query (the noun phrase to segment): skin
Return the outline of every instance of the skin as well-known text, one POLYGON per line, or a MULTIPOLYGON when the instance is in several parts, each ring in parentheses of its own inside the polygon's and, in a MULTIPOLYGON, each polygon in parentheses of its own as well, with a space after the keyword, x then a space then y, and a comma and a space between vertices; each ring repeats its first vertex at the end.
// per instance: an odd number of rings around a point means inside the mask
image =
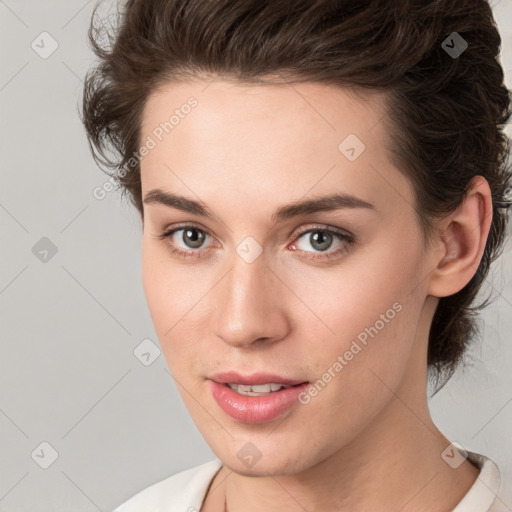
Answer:
POLYGON ((287 85, 242 85, 218 79, 165 85, 148 98, 142 122, 141 141, 192 95, 199 103, 141 162, 142 197, 156 187, 207 203, 215 215, 215 221, 159 204, 144 204, 142 272, 148 306, 167 364, 195 424, 223 465, 210 486, 201 511, 222 511, 226 500, 229 512, 290 511, 449 511, 462 499, 477 477, 479 470, 467 460, 454 470, 440 456, 450 442, 435 426, 429 414, 426 395, 428 332, 439 297, 450 295, 463 288, 475 273, 483 253, 492 217, 490 190, 485 178, 477 177, 468 196, 456 211, 438 223, 438 233, 427 248, 413 209, 413 188, 389 159, 384 95, 355 95, 347 90, 314 83, 287 85), (222 412, 210 393, 206 377, 220 371, 234 370, 244 373, 266 371, 315 383, 365 328, 372 326, 397 301, 403 308, 307 405, 298 404, 274 421, 257 425, 239 423, 222 412), (272 225, 270 216, 278 207, 293 201, 332 192, 350 193, 374 205, 375 211, 359 208, 303 216, 272 225), (311 260, 308 255, 324 255, 307 233, 299 238, 293 234, 310 226, 317 229, 337 228, 355 235, 353 246, 334 238, 326 253, 345 246, 346 250, 328 260, 311 260), (209 234, 197 250, 181 230, 165 240, 157 237, 178 223, 190 223, 209 234), (356 134, 367 149, 351 163, 337 148, 348 134, 356 134), (249 235, 264 249, 251 265, 237 254, 236 247, 249 235), (263 454, 255 466, 247 467, 236 454, 249 441, 263 454), (181 258, 171 253, 172 242, 179 249, 204 253, 198 258, 181 258))

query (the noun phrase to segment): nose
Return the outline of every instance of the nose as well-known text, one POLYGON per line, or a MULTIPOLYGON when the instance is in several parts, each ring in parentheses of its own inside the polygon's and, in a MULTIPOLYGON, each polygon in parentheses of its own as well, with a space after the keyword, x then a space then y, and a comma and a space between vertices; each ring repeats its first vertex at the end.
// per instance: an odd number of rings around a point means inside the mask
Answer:
POLYGON ((284 338, 289 328, 289 323, 286 312, 286 305, 290 303, 292 294, 274 271, 261 256, 251 263, 245 261, 236 255, 232 267, 216 286, 215 297, 214 327, 216 335, 229 345, 240 348, 262 348, 284 338))

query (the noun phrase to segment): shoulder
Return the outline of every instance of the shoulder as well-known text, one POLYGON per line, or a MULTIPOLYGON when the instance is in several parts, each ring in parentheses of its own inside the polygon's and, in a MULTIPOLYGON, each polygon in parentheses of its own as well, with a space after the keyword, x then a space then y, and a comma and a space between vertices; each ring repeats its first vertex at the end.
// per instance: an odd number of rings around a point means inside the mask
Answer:
POLYGON ((506 464, 506 467, 500 465, 499 470, 499 479, 500 483, 498 492, 492 506, 489 510, 489 512, 510 512, 512 509, 512 473, 510 464, 506 464))
POLYGON ((472 511, 485 512, 507 512, 511 510, 503 500, 506 485, 508 489, 508 482, 506 483, 495 461, 484 455, 471 451, 467 451, 467 456, 470 461, 481 470, 475 482, 463 499, 452 512, 468 512, 472 511))
POLYGON ((222 465, 220 460, 216 459, 206 463, 198 465, 175 474, 138 492, 127 501, 118 506, 113 512, 197 512, 200 508, 208 487, 213 478, 222 465))

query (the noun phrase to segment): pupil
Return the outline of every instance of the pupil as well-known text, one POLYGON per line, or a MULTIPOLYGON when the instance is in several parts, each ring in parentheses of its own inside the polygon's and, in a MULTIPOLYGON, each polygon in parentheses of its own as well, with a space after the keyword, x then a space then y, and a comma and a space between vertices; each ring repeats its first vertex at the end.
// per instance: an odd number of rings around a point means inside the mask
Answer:
POLYGON ((187 245, 191 245, 193 248, 197 248, 201 246, 204 238, 203 234, 200 234, 200 231, 196 229, 189 229, 184 232, 184 238, 185 236, 190 239, 191 239, 191 243, 190 243, 185 240, 184 240, 187 245), (197 236, 191 236, 191 232, 192 233, 196 232, 197 236))
POLYGON ((318 231, 312 234, 312 244, 314 247, 316 243, 321 245, 322 246, 317 248, 321 251, 328 249, 330 245, 332 237, 332 235, 326 232, 322 232, 318 231), (320 242, 318 242, 318 239, 320 239, 320 242), (327 239, 327 243, 325 242, 327 239))

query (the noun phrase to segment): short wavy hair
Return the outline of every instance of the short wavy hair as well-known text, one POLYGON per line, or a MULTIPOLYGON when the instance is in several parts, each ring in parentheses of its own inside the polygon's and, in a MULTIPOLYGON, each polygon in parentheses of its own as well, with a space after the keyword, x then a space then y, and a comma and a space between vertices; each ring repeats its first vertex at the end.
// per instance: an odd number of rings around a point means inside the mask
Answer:
POLYGON ((488 181, 492 195, 493 220, 484 253, 475 275, 465 287, 453 295, 440 298, 429 333, 428 374, 444 386, 463 359, 470 343, 480 333, 475 312, 488 305, 489 297, 481 305, 472 305, 493 261, 501 254, 507 229, 511 174, 509 161, 510 141, 503 130, 511 115, 509 90, 504 86, 504 74, 498 57, 502 42, 489 3, 485 0, 408 0, 401 2, 370 0, 126 0, 117 12, 116 25, 110 32, 100 17, 100 27, 95 26, 96 3, 88 33, 89 42, 99 62, 89 70, 85 79, 82 120, 93 156, 99 166, 113 177, 143 218, 139 161, 133 157, 141 146, 140 135, 141 121, 147 97, 164 84, 214 76, 245 84, 312 82, 348 87, 354 90, 383 92, 387 97, 389 131, 392 142, 389 158, 413 185, 417 218, 427 242, 435 232, 435 221, 455 210, 467 194, 470 180, 479 174, 488 181), (446 47, 455 47, 454 37, 460 36, 468 45, 464 52, 450 55, 446 47), (100 41, 106 33, 108 44, 100 41))

